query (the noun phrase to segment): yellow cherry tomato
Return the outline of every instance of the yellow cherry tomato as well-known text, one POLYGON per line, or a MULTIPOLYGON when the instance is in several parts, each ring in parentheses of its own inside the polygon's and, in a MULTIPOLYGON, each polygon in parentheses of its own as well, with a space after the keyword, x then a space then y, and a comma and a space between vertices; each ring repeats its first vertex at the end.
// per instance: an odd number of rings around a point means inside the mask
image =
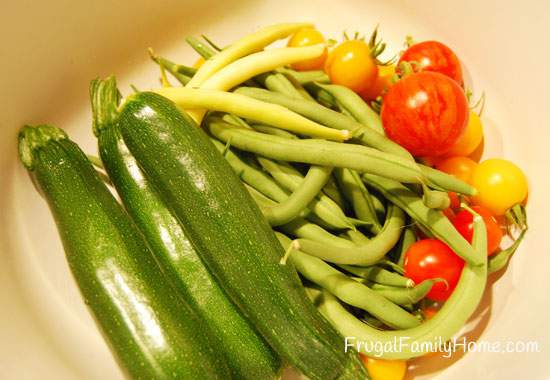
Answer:
POLYGON ((475 161, 479 163, 480 162, 484 152, 484 143, 485 139, 483 137, 479 145, 475 149, 468 157, 475 161))
POLYGON ((523 202, 527 196, 528 190, 528 186, 526 177, 520 168, 511 162, 503 159, 489 159, 478 164, 472 174, 470 184, 476 188, 478 192, 472 199, 474 204, 480 205, 486 208, 495 215, 503 215, 509 209, 515 205, 523 202))
POLYGON ((473 172, 478 165, 475 161, 467 157, 459 156, 444 159, 436 162, 435 167, 439 170, 456 177, 467 183, 471 183, 470 182, 473 172))
POLYGON ((325 64, 325 71, 329 76, 332 83, 345 86, 359 93, 372 86, 378 75, 378 67, 371 55, 370 49, 365 41, 355 40, 347 40, 337 46, 330 53, 325 64))
MULTIPOLYGON (((324 43, 326 38, 317 30, 311 27, 309 28, 302 28, 292 35, 288 42, 287 46, 292 47, 300 47, 324 43)), ((327 57, 327 49, 325 48, 322 55, 316 58, 311 59, 295 63, 291 65, 292 68, 299 71, 314 70, 322 70, 327 57)))
POLYGON ((405 377, 407 370, 407 362, 399 360, 386 360, 380 359, 370 358, 364 355, 360 355, 365 365, 370 376, 371 380, 401 380, 405 377))
POLYGON ((481 121, 478 115, 474 112, 470 111, 468 123, 463 133, 456 143, 452 147, 445 155, 446 157, 461 156, 468 156, 473 153, 480 144, 483 138, 483 129, 481 121))
POLYGON ((393 77, 395 73, 395 65, 379 65, 378 68, 378 75, 373 84, 360 93, 360 96, 366 101, 375 100, 378 96, 382 96, 393 83, 393 77))

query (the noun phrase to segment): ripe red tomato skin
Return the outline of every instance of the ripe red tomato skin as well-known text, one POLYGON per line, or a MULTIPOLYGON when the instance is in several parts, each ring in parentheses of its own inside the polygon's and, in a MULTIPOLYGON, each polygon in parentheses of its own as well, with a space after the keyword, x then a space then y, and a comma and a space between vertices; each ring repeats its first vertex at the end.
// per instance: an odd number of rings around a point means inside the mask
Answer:
POLYGON ((404 266, 405 276, 412 279, 415 283, 419 283, 427 279, 433 279, 438 278, 445 279, 446 282, 436 282, 426 297, 435 301, 444 301, 449 298, 455 288, 464 267, 464 261, 459 257, 444 243, 436 239, 426 239, 418 241, 411 246, 407 252, 405 257, 404 266))
POLYGON ((389 138, 406 148, 415 157, 437 157, 446 153, 454 144, 464 131, 467 124, 469 111, 466 97, 463 90, 456 82, 441 74, 430 72, 420 72, 406 76, 389 88, 383 100, 381 115, 383 126, 389 138))
POLYGON ((437 41, 425 41, 413 45, 408 48, 400 58, 399 63, 403 61, 414 62, 418 62, 421 66, 421 70, 426 71, 438 72, 449 77, 457 82, 461 86, 463 86, 463 77, 461 65, 459 60, 455 53, 446 45, 437 41))
MULTIPOLYGON (((492 215, 490 211, 481 206, 472 206, 472 209, 482 217, 485 223, 487 231, 487 246, 488 256, 490 256, 496 252, 500 245, 503 235, 502 230, 496 218, 492 215)), ((462 210, 456 214, 452 220, 452 222, 455 228, 465 239, 471 243, 473 235, 473 216, 468 210, 462 210)))

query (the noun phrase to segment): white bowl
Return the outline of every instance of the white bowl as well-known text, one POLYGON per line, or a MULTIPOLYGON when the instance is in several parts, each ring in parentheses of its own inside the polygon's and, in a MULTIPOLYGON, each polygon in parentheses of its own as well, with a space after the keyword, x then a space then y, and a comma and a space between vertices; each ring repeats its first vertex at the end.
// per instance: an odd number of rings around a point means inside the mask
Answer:
POLYGON ((487 139, 486 156, 500 156, 513 160, 525 170, 530 179, 529 218, 531 230, 508 270, 488 291, 479 320, 470 336, 489 342, 537 342, 540 353, 471 353, 449 360, 426 358, 416 362, 411 373, 419 378, 456 379, 511 379, 523 377, 533 380, 550 378, 550 366, 547 361, 550 333, 547 324, 550 318, 546 285, 550 248, 547 232, 548 158, 549 128, 545 127, 550 119, 547 93, 550 80, 547 43, 550 7, 541 1, 506 2, 465 0, 461 1, 300 1, 176 1, 152 2, 141 0, 131 2, 51 0, 47 2, 10 2, 3 7, 0 26, 3 37, 1 85, 2 123, 0 145, 1 190, 0 209, 1 226, 0 305, 0 377, 7 379, 119 379, 121 374, 86 310, 68 270, 53 221, 46 206, 17 160, 15 138, 17 130, 24 124, 51 123, 62 127, 89 152, 96 152, 95 141, 91 133, 88 88, 89 79, 113 73, 118 75, 122 90, 128 92, 130 82, 140 88, 149 88, 157 81, 158 71, 146 56, 149 45, 177 61, 192 62, 195 56, 183 41, 184 36, 205 34, 224 44, 263 25, 281 21, 312 21, 328 35, 339 39, 342 31, 368 33, 379 22, 381 33, 395 52, 400 48, 405 35, 412 34, 417 40, 438 39, 450 45, 462 59, 476 95, 486 92, 487 102, 484 117, 487 139))

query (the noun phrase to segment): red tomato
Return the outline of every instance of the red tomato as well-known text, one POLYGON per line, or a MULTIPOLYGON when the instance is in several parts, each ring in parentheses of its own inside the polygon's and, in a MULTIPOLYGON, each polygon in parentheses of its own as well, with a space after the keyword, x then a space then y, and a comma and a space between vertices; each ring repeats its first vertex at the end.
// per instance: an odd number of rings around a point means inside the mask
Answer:
POLYGON ((381 115, 383 125, 388 137, 404 147, 413 155, 419 157, 437 157, 446 153, 455 143, 464 131, 468 121, 468 102, 462 89, 456 82, 441 74, 429 72, 421 72, 406 76, 389 88, 383 100, 381 115))
POLYGON ((459 279, 465 262, 459 257, 444 243, 435 239, 425 239, 418 241, 411 246, 406 253, 404 265, 405 276, 412 279, 415 283, 419 283, 427 279, 433 279, 437 278, 444 279, 446 282, 436 282, 428 294, 427 297, 435 301, 443 301, 449 298, 453 291, 459 279))
MULTIPOLYGON (((474 206, 471 208, 482 217, 485 223, 487 232, 487 250, 489 256, 495 253, 499 247, 503 236, 502 230, 496 219, 491 213, 490 211, 480 206, 474 206)), ((473 235, 473 216, 468 210, 461 210, 452 220, 453 224, 459 233, 467 240, 471 243, 473 235)))
POLYGON ((450 207, 453 210, 455 210, 459 208, 460 206, 460 200, 456 192, 448 192, 449 197, 451 202, 450 207))
POLYGON ((421 71, 427 71, 436 72, 445 75, 454 80, 460 85, 463 86, 463 79, 461 65, 459 60, 455 53, 447 46, 437 41, 427 41, 415 44, 409 47, 400 58, 399 63, 403 61, 412 62, 419 62, 421 71))

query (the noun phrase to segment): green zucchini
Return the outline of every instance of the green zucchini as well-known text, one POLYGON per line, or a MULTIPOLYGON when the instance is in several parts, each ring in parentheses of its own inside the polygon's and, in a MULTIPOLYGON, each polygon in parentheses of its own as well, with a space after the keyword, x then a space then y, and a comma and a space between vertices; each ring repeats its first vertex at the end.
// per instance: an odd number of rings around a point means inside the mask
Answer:
POLYGON ((115 100, 117 91, 114 77, 104 81, 93 81, 91 87, 95 125, 94 129, 98 135, 98 143, 100 156, 106 170, 130 215, 143 233, 164 273, 171 281, 216 337, 216 347, 225 357, 236 378, 247 380, 275 379, 280 376, 281 363, 271 348, 238 311, 209 273, 186 237, 178 221, 160 198, 157 192, 144 176, 136 161, 127 148, 117 127, 111 117, 117 112, 105 112, 111 108, 115 111, 118 104, 115 100))
POLYGON ((143 171, 182 225, 186 235, 209 270, 233 301, 280 356, 312 380, 341 379, 365 379, 366 372, 356 353, 351 351, 345 352, 343 339, 318 313, 308 299, 293 266, 279 264, 283 251, 273 232, 257 206, 246 192, 238 177, 202 130, 184 113, 180 112, 174 103, 159 95, 147 91, 128 96, 120 108, 117 124, 127 146, 143 171))
POLYGON ((68 263, 85 301, 98 324, 116 358, 128 377, 134 379, 228 379, 232 374, 221 356, 216 354, 209 342, 208 334, 192 310, 165 280, 151 253, 137 228, 103 183, 82 151, 58 128, 43 125, 38 127, 24 127, 19 134, 19 149, 21 161, 32 173, 52 212, 62 239, 68 263))

